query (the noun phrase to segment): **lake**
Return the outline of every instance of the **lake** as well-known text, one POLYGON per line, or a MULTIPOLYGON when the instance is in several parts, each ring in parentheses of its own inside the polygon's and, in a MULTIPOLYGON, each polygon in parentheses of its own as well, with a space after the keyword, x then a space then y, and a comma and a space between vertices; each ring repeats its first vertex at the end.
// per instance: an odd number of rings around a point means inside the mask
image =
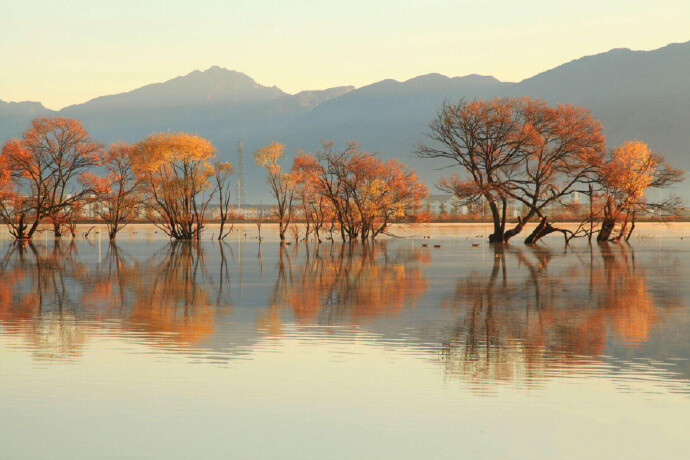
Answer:
POLYGON ((42 233, 31 246, 0 239, 0 458, 292 458, 296 459, 519 458, 688 458, 690 439, 690 226, 641 224, 630 245, 589 245, 582 240, 565 249, 561 237, 548 237, 540 247, 526 247, 519 241, 500 249, 481 242, 489 228, 476 225, 439 225, 397 228, 398 237, 371 244, 278 245, 274 226, 263 225, 264 241, 259 245, 254 226, 238 226, 224 244, 208 239, 199 244, 171 243, 151 226, 134 226, 123 231, 116 246, 109 244, 102 233, 56 243, 42 233))

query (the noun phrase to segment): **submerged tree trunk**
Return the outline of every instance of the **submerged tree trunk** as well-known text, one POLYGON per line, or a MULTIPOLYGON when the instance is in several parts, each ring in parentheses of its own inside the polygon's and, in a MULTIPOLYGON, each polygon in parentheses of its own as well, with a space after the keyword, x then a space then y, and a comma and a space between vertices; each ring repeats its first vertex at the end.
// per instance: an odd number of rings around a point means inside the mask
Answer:
POLYGON ((635 227, 636 210, 635 212, 634 210, 632 214, 631 227, 626 237, 625 238, 626 243, 628 242, 632 234, 635 227))
MULTIPOLYGON (((494 229, 493 233, 489 235, 489 243, 504 243, 504 230, 505 228, 504 221, 502 221, 498 208, 494 200, 487 197, 486 198, 491 211, 493 221, 494 229)), ((505 219, 505 212, 503 215, 503 219, 505 219)))
POLYGON ((612 232, 613 232, 616 222, 615 218, 611 217, 605 217, 601 224, 601 228, 597 237, 597 242, 605 242, 609 240, 612 232))
MULTIPOLYGON (((500 241, 504 243, 508 243, 510 239, 521 233, 525 225, 529 222, 536 212, 535 210, 530 210, 524 218, 519 216, 517 224, 511 228, 502 232, 502 237, 500 241)), ((505 230, 505 219, 503 223, 503 227, 505 230)), ((505 211, 504 213, 504 220, 505 218, 505 211)))
POLYGON ((518 222, 515 226, 504 233, 504 241, 507 242, 513 237, 520 233, 523 230, 524 226, 528 221, 531 216, 529 213, 525 219, 518 217, 518 222))
POLYGON ((55 221, 52 221, 53 225, 54 237, 57 238, 62 238, 61 225, 59 222, 55 221))
POLYGON ((566 245, 568 241, 567 234, 570 232, 567 230, 555 227, 550 224, 547 217, 542 217, 542 218, 537 226, 532 232, 525 240, 524 244, 531 245, 537 243, 540 239, 552 233, 557 232, 561 232, 566 239, 566 245))

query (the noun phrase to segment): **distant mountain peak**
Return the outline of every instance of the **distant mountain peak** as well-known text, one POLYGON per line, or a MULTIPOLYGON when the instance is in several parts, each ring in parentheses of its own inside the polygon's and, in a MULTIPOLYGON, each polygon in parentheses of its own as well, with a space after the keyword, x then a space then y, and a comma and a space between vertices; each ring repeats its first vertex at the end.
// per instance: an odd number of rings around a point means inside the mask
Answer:
POLYGON ((218 66, 213 66, 203 71, 195 70, 185 75, 176 77, 163 82, 150 84, 127 92, 95 98, 85 103, 68 107, 62 110, 70 112, 78 108, 89 110, 118 110, 146 108, 204 106, 211 104, 240 104, 273 100, 286 96, 284 92, 275 86, 271 87, 263 86, 247 75, 243 73, 218 66))
POLYGON ((47 110, 41 102, 31 101, 18 101, 16 102, 12 101, 6 102, 0 99, 0 107, 4 107, 8 109, 14 109, 35 110, 39 111, 42 110, 47 110))
POLYGON ((355 90, 355 86, 343 86, 330 88, 323 90, 312 90, 302 91, 294 95, 294 96, 302 107, 308 108, 312 108, 326 101, 343 95, 355 90))

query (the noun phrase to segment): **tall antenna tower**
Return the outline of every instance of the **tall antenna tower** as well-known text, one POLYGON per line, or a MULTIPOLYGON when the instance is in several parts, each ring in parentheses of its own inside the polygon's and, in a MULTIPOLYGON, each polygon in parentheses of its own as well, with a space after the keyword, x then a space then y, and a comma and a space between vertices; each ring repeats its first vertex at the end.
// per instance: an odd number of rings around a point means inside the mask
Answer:
POLYGON ((243 153, 243 142, 240 140, 238 143, 237 175, 237 185, 238 189, 237 192, 238 208, 241 208, 243 203, 245 199, 246 192, 245 185, 244 170, 243 153))

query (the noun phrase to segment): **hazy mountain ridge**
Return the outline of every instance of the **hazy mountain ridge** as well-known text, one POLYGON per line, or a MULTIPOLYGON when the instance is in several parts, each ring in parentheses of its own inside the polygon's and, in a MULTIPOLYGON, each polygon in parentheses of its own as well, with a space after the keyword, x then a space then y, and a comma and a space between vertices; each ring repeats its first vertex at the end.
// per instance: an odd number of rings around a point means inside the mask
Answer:
MULTIPOLYGON (((690 171, 690 158, 687 147, 690 119, 690 41, 650 51, 619 49, 577 59, 516 83, 502 82, 491 76, 471 75, 451 78, 440 74, 428 74, 401 81, 387 79, 358 88, 347 86, 289 94, 274 86, 263 86, 245 74, 216 66, 123 93, 101 97, 57 111, 52 111, 35 102, 0 103, 0 141, 19 134, 36 115, 58 115, 80 118, 93 135, 104 142, 122 140, 133 142, 154 131, 183 130, 194 132, 211 139, 225 158, 235 162, 237 140, 243 140, 248 154, 271 140, 283 141, 291 149, 315 150, 321 140, 331 139, 341 145, 349 139, 358 139, 364 147, 385 157, 397 156, 417 168, 421 177, 431 184, 436 182, 440 165, 422 162, 411 155, 415 143, 422 139, 422 133, 444 99, 475 98, 524 95, 544 98, 553 103, 573 103, 589 107, 603 123, 610 147, 634 136, 645 140, 679 166, 690 171)), ((263 183, 261 171, 250 161, 245 161, 250 200, 256 199, 263 183)))
POLYGON ((8 138, 15 135, 18 135, 25 130, 32 119, 39 116, 52 115, 56 113, 46 108, 39 102, 28 101, 18 102, 7 102, 0 100, 0 141, 4 142, 8 138))
POLYGON ((131 109, 194 106, 210 104, 239 104, 277 99, 287 95, 276 86, 270 87, 260 85, 250 77, 243 73, 214 66, 204 71, 195 70, 184 76, 177 77, 164 82, 150 84, 127 92, 99 97, 83 103, 66 107, 60 111, 65 113, 98 110, 131 109))

